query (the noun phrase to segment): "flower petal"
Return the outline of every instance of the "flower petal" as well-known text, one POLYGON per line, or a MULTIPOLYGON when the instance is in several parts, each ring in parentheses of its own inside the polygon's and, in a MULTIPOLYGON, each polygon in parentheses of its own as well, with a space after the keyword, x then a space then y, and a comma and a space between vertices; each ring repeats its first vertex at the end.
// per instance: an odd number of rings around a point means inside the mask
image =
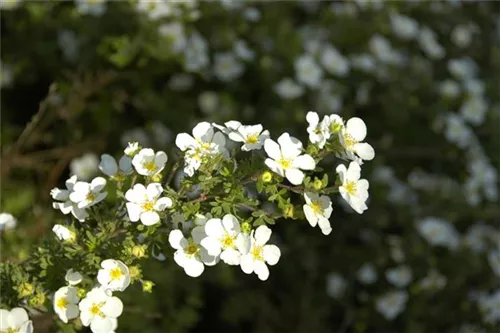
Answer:
POLYGON ((222 252, 220 256, 221 260, 225 263, 229 265, 239 265, 240 263, 240 259, 241 253, 235 249, 229 248, 222 252))
POLYGON ((240 224, 238 220, 234 215, 230 214, 227 214, 223 217, 222 222, 223 226, 226 231, 231 235, 235 235, 239 233, 240 231, 240 224))
POLYGON ((268 279, 269 275, 269 270, 265 262, 261 261, 256 261, 254 264, 254 270, 260 280, 264 281, 268 279))
POLYGON ((140 219, 143 224, 147 226, 153 225, 159 222, 160 220, 159 214, 157 212, 151 211, 147 211, 149 212, 144 212, 140 215, 140 219))
POLYGON ((271 139, 267 139, 264 143, 264 148, 268 156, 272 159, 277 160, 281 159, 281 151, 280 146, 276 142, 271 139))
POLYGON ((304 174, 301 170, 297 169, 288 169, 286 170, 285 171, 285 175, 288 180, 294 185, 298 185, 302 184, 304 178, 304 174))
POLYGON ((370 144, 366 143, 356 143, 353 148, 356 153, 361 159, 366 160, 371 160, 375 157, 375 152, 373 148, 370 144))
POLYGON ((162 197, 157 200, 154 206, 154 209, 157 211, 162 211, 166 209, 171 207, 173 203, 171 199, 167 197, 162 197))
POLYGON ((110 177, 116 175, 117 171, 118 173, 118 168, 117 164, 115 160, 111 155, 107 154, 102 154, 101 157, 100 163, 98 167, 100 171, 110 177))
POLYGON ((183 267, 187 275, 192 277, 196 277, 200 276, 203 272, 204 270, 204 266, 202 262, 194 258, 189 258, 184 262, 184 266, 183 267))
POLYGON ((268 242, 270 238, 272 233, 271 229, 264 225, 261 225, 256 229, 254 237, 255 239, 255 243, 258 245, 263 245, 268 242))
POLYGON ((110 297, 103 306, 102 308, 102 312, 107 316, 116 318, 120 316, 122 314, 123 310, 123 304, 121 300, 117 297, 110 297))
POLYGON ((268 157, 265 161, 265 164, 274 172, 283 177, 285 176, 285 171, 283 167, 274 160, 269 158, 268 157))
POLYGON ((90 189, 91 191, 96 193, 101 191, 105 186, 106 184, 106 180, 102 177, 95 177, 90 184, 90 189))
POLYGON ((130 202, 126 203, 127 210, 130 221, 135 222, 137 222, 138 221, 143 210, 142 209, 140 206, 134 203, 130 202))
POLYGON ((186 133, 181 133, 177 135, 176 140, 175 142, 177 147, 182 151, 184 151, 190 148, 192 148, 196 146, 196 140, 190 135, 186 133))
POLYGON ((275 245, 265 245, 263 249, 263 255, 266 262, 270 265, 274 265, 278 262, 281 255, 280 249, 275 245))
POLYGON ((285 132, 277 140, 280 146, 281 152, 283 157, 288 159, 289 158, 294 158, 301 154, 302 148, 302 144, 299 140, 295 138, 290 136, 289 134, 285 132))
POLYGON ((367 130, 366 126, 363 120, 357 117, 352 117, 354 118, 349 119, 346 124, 346 129, 349 135, 351 135, 353 139, 359 142, 364 140, 366 136, 367 130))
POLYGON ((221 245, 219 241, 215 238, 209 237, 205 237, 205 238, 201 240, 200 244, 207 250, 208 254, 213 255, 211 256, 216 256, 220 255, 221 251, 221 245))
POLYGON ((306 154, 299 156, 294 159, 292 165, 293 168, 298 168, 304 170, 313 170, 316 166, 316 164, 314 160, 310 155, 306 154))
POLYGON ((205 228, 205 232, 207 236, 215 238, 219 238, 223 237, 224 233, 224 229, 222 225, 222 223, 220 219, 211 219, 206 222, 206 223, 204 227, 205 228))
POLYGON ((177 250, 181 249, 187 246, 187 241, 184 236, 181 230, 172 230, 169 235, 169 242, 172 248, 176 249, 177 250))
POLYGON ((253 273, 254 269, 254 262, 253 258, 251 254, 244 254, 246 255, 242 255, 240 259, 240 266, 243 272, 247 274, 249 274, 253 273))

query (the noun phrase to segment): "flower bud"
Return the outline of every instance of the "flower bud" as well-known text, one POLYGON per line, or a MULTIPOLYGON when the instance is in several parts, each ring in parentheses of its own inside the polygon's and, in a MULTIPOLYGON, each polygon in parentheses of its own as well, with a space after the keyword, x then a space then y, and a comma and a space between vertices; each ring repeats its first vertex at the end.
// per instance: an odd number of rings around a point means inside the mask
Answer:
POLYGON ((287 218, 293 218, 294 216, 294 207, 293 205, 289 205, 284 208, 284 217, 287 218))
POLYGON ((272 180, 272 176, 271 172, 267 171, 265 171, 261 176, 262 181, 266 183, 271 181, 272 180))
POLYGON ((136 245, 132 247, 131 251, 132 255, 139 259, 145 257, 146 249, 146 245, 136 245))
POLYGON ((28 302, 30 306, 37 307, 44 305, 46 300, 46 296, 44 292, 38 291, 31 297, 30 296, 29 302, 28 302))
POLYGON ((330 132, 331 134, 340 132, 340 131, 342 128, 342 124, 341 124, 337 122, 333 122, 330 127, 330 132))
POLYGON ((86 298, 85 297, 87 292, 86 291, 84 288, 77 288, 77 294, 80 299, 86 298))
POLYGON ((320 190, 323 186, 323 182, 319 179, 316 178, 313 183, 313 188, 317 190, 320 190))
POLYGON ((141 278, 142 275, 141 270, 138 266, 130 266, 129 269, 129 273, 131 281, 132 282, 133 282, 141 278))
POLYGON ((143 292, 146 292, 151 293, 153 288, 154 284, 152 281, 146 280, 147 281, 143 281, 142 286, 143 292))
POLYGON ((152 176, 151 175, 151 180, 154 182, 159 182, 161 181, 163 177, 162 174, 158 173, 159 174, 156 174, 152 176))
POLYGON ((250 233, 252 229, 252 225, 248 222, 243 222, 241 225, 241 231, 246 234, 250 234, 250 233))
POLYGON ((32 284, 25 282, 23 282, 23 283, 19 285, 17 289, 19 298, 23 298, 32 295, 34 288, 32 284))

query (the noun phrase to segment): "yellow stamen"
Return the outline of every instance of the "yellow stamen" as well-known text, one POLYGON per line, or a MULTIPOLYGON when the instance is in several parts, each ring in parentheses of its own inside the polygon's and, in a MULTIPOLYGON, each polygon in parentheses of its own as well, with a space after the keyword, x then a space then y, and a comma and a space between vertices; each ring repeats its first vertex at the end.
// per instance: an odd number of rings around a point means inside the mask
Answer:
POLYGON ((352 149, 355 144, 358 143, 350 134, 346 133, 344 133, 343 136, 344 141, 347 149, 352 149))
POLYGON ((194 255, 199 251, 199 247, 194 243, 191 240, 190 243, 185 249, 185 253, 189 255, 194 255))
POLYGON ((235 247, 234 242, 234 237, 231 237, 227 232, 222 239, 221 242, 224 249, 230 248, 234 248, 235 247))
POLYGON ((278 163, 285 169, 287 169, 291 167, 291 161, 283 158, 278 161, 278 163))
POLYGON ((124 275, 121 269, 117 267, 114 268, 109 272, 111 280, 117 280, 121 278, 124 275))
POLYGON ((143 167, 150 172, 154 172, 156 169, 156 165, 154 161, 155 160, 143 163, 143 167))
POLYGON ((93 192, 91 192, 87 194, 86 199, 87 201, 91 202, 95 200, 95 196, 93 192))
POLYGON ((101 310, 101 305, 102 307, 103 303, 98 303, 100 304, 93 303, 89 310, 90 313, 95 316, 98 315, 102 317, 104 317, 104 315, 101 310))
POLYGON ((259 138, 258 134, 252 134, 248 136, 246 140, 246 143, 252 144, 256 144, 258 141, 258 136, 259 138))
POLYGON ((357 191, 357 183, 354 181, 348 181, 344 186, 345 190, 351 195, 355 195, 357 191))
POLYGON ((57 307, 62 309, 66 309, 68 304, 67 297, 62 297, 58 299, 57 298, 56 305, 57 307))
POLYGON ((252 255, 254 259, 254 260, 259 261, 264 261, 263 254, 263 246, 254 246, 251 250, 250 252, 252 255))
POLYGON ((150 201, 148 201, 144 202, 141 206, 141 208, 145 211, 152 211, 154 206, 154 203, 150 201))
POLYGON ((313 201, 310 205, 312 209, 315 214, 320 214, 322 213, 322 209, 320 204, 319 202, 315 202, 313 201))

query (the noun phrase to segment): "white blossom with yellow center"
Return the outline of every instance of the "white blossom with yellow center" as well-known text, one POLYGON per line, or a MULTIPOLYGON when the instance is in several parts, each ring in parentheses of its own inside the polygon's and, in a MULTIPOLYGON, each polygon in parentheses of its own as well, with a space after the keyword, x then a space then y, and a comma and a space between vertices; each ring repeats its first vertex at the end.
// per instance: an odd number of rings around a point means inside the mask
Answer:
POLYGON ((78 303, 80 299, 77 294, 77 288, 70 286, 66 286, 60 288, 56 291, 54 296, 53 307, 55 312, 64 323, 68 323, 68 320, 73 319, 78 317, 79 313, 78 303))
POLYGON ((69 194, 69 198, 72 202, 76 204, 78 208, 82 209, 90 207, 102 201, 107 196, 107 192, 100 192, 105 188, 106 184, 106 180, 101 177, 95 177, 90 183, 77 181, 73 188, 73 192, 69 194))
POLYGON ((207 251, 211 256, 219 256, 227 265, 239 265, 241 254, 245 252, 245 235, 241 233, 240 224, 236 217, 230 214, 226 214, 222 220, 217 218, 210 219, 205 223, 204 228, 207 237, 203 238, 200 243, 207 251))
POLYGON ((155 153, 153 149, 148 148, 144 148, 139 151, 132 159, 132 164, 139 175, 148 176, 154 176, 160 173, 164 168, 168 159, 166 153, 162 151, 159 151, 155 153))
POLYGON ((187 275, 193 277, 198 277, 203 273, 205 265, 212 266, 218 262, 218 257, 209 255, 206 249, 200 245, 202 238, 203 240, 206 236, 203 226, 199 226, 192 229, 191 237, 186 239, 181 230, 172 230, 169 235, 169 243, 176 251, 174 254, 174 259, 177 264, 182 267, 187 275))
POLYGON ((309 192, 305 192, 304 197, 306 202, 303 206, 304 213, 308 221, 312 227, 319 226, 323 234, 327 235, 331 233, 332 229, 330 225, 329 219, 332 213, 332 204, 330 198, 327 196, 321 196, 317 194, 309 192))
POLYGON ((73 176, 65 181, 66 189, 53 188, 50 193, 51 197, 56 201, 52 204, 54 209, 58 209, 65 215, 70 213, 77 219, 82 223, 88 217, 88 213, 82 208, 78 208, 78 205, 71 200, 70 199, 70 194, 74 191, 74 187, 77 182, 77 176, 73 176))
POLYGON ((33 326, 32 322, 29 318, 27 313, 25 309, 17 307, 9 311, 4 309, 0 309, 0 332, 4 333, 33 333, 33 326))
POLYGON ((251 232, 250 240, 246 245, 247 249, 240 259, 240 266, 243 272, 247 274, 256 273, 259 279, 263 281, 268 279, 269 275, 269 270, 266 264, 273 266, 279 261, 281 253, 278 247, 274 245, 266 244, 269 240, 272 232, 267 226, 263 225, 257 228, 256 230, 251 232))
POLYGON ((85 326, 90 326, 93 333, 101 333, 112 332, 117 326, 117 318, 123 313, 123 303, 118 297, 112 296, 112 292, 101 287, 96 287, 89 292, 88 292, 86 296, 79 304, 81 322, 85 326))
POLYGON ((244 151, 258 150, 262 148, 265 140, 269 138, 269 130, 264 130, 261 124, 256 125, 252 125, 248 126, 245 125, 239 126, 237 130, 232 132, 228 135, 230 139, 236 142, 242 142, 243 146, 240 148, 244 151))
POLYGON ((264 148, 269 158, 265 159, 265 164, 274 172, 283 177, 285 177, 294 185, 298 185, 302 184, 304 178, 304 174, 302 170, 314 170, 316 165, 314 160, 310 155, 306 154, 301 155, 303 148, 302 144, 298 139, 291 137, 288 133, 284 133, 278 138, 277 143, 271 139, 264 140, 264 148))
POLYGON ((367 208, 366 203, 365 203, 369 196, 368 192, 369 184, 366 179, 360 179, 360 175, 361 169, 358 163, 354 162, 351 162, 348 169, 342 164, 337 167, 336 171, 339 176, 341 183, 339 190, 342 197, 357 213, 362 214, 367 208))
POLYGON ((163 189, 160 183, 151 183, 146 187, 141 184, 135 184, 134 187, 126 192, 125 197, 128 201, 126 205, 130 221, 135 222, 140 220, 142 224, 148 226, 156 224, 160 222, 160 217, 159 213, 172 206, 172 200, 167 197, 160 197, 163 191, 163 189))
POLYGON ((340 141, 342 145, 345 149, 346 156, 351 160, 356 161, 360 164, 362 163, 362 160, 371 160, 374 158, 375 154, 373 147, 367 143, 361 142, 366 138, 367 131, 365 123, 360 118, 354 117, 347 121, 345 127, 341 130, 340 135, 340 141))
POLYGON ((130 276, 128 267, 122 262, 118 260, 111 259, 107 259, 101 262, 101 268, 98 272, 97 279, 98 281, 104 289, 114 291, 123 291, 127 288, 130 283, 130 276))

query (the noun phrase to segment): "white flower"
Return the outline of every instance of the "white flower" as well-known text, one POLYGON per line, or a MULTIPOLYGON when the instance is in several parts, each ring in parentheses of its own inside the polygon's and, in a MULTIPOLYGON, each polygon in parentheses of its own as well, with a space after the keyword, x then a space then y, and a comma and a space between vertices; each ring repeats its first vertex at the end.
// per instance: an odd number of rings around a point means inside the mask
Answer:
POLYGON ((434 270, 431 270, 426 277, 422 279, 419 283, 420 288, 424 290, 431 290, 436 291, 441 289, 445 287, 447 283, 447 278, 438 272, 434 270))
POLYGON ((306 202, 303 206, 304 213, 308 221, 313 228, 318 224, 323 234, 327 235, 331 233, 332 229, 330 225, 329 219, 332 213, 332 204, 330 198, 327 196, 321 196, 317 194, 309 192, 305 192, 304 197, 306 202))
POLYGON ((19 7, 22 4, 23 0, 4 0, 0 1, 0 9, 3 10, 12 10, 19 7))
POLYGON ((101 160, 99 166, 99 170, 103 173, 110 177, 116 177, 120 175, 127 175, 133 173, 132 160, 129 156, 125 155, 121 157, 118 164, 117 164, 115 159, 110 155, 104 153, 101 157, 101 160))
POLYGON ((350 56, 350 62, 352 67, 358 69, 362 70, 366 72, 370 73, 374 72, 377 66, 375 60, 372 55, 368 54, 361 54, 357 55, 354 55, 350 56))
POLYGON ((405 310, 408 299, 408 293, 405 291, 392 291, 386 293, 378 298, 376 301, 376 310, 382 314, 387 320, 392 320, 405 310))
POLYGON ((137 5, 137 9, 141 12, 147 13, 147 14, 151 20, 155 20, 164 17, 171 17, 174 13, 172 2, 168 2, 161 0, 138 0, 137 5))
POLYGON ((108 289, 112 291, 123 291, 129 286, 130 282, 130 276, 128 267, 122 262, 118 260, 110 259, 103 260, 101 264, 102 269, 98 270, 97 280, 104 289, 108 289))
POLYGON ((355 162, 351 162, 348 169, 342 164, 337 167, 336 171, 339 175, 341 184, 339 188, 339 191, 342 197, 357 213, 361 214, 368 209, 365 203, 369 196, 368 192, 369 184, 366 179, 360 179, 361 167, 355 162))
POLYGON ((147 176, 153 176, 159 173, 163 170, 168 159, 166 153, 162 151, 154 152, 154 150, 148 148, 144 148, 139 151, 139 153, 134 156, 132 160, 132 163, 136 170, 140 175, 147 176))
POLYGON ((453 250, 458 248, 459 242, 459 235, 453 225, 446 221, 435 217, 428 217, 424 219, 424 220, 417 224, 417 229, 423 238, 425 238, 431 245, 438 246, 443 246, 453 250))
POLYGON ((460 80, 466 80, 474 78, 476 76, 478 69, 477 64, 471 58, 467 57, 466 58, 456 59, 452 59, 448 61, 447 67, 450 73, 456 78, 460 80))
POLYGON ((373 147, 370 144, 362 142, 365 139, 367 131, 364 121, 357 117, 353 117, 347 121, 346 125, 342 129, 340 136, 340 141, 342 145, 346 150, 347 157, 352 160, 358 161, 358 157, 363 160, 371 160, 374 158, 375 154, 373 147))
POLYGON ((498 236, 500 240, 500 232, 491 226, 482 224, 475 224, 468 228, 464 238, 464 242, 466 246, 470 248, 473 252, 478 253, 484 252, 487 249, 489 241, 498 236))
POLYGON ((498 250, 493 250, 489 252, 488 257, 488 261, 490 265, 491 268, 497 277, 500 277, 500 250, 496 249, 498 250))
POLYGON ((184 56, 185 54, 185 69, 190 72, 196 72, 201 70, 205 68, 209 63, 208 48, 206 40, 198 33, 194 32, 190 37, 186 46, 184 56))
POLYGON ((292 184, 297 185, 303 184, 304 174, 301 170, 314 170, 316 165, 314 160, 310 155, 306 154, 301 155, 303 146, 301 142, 287 133, 283 133, 278 139, 278 143, 270 139, 265 140, 264 147, 266 152, 269 157, 265 160, 265 164, 274 172, 283 177, 286 177, 292 184))
POLYGON ((32 322, 29 318, 27 313, 25 309, 19 307, 15 307, 10 311, 4 309, 0 309, 0 332, 4 332, 29 333, 33 333, 33 327, 32 322))
POLYGON ((106 0, 76 0, 76 4, 78 12, 81 14, 88 14, 96 16, 100 16, 101 15, 105 12, 106 8, 106 0))
POLYGON ((54 296, 53 307, 55 312, 64 323, 68 323, 68 320, 73 319, 78 317, 79 313, 78 303, 80 299, 77 294, 77 288, 70 286, 66 286, 60 288, 56 291, 54 296))
POLYGON ((234 47, 234 53, 240 58, 244 60, 249 61, 253 60, 255 56, 255 52, 250 49, 244 40, 239 40, 235 42, 234 47))
POLYGON ((320 85, 323 76, 323 72, 316 62, 313 57, 307 54, 297 57, 294 63, 297 81, 298 81, 312 88, 317 87, 320 85))
POLYGON ((69 269, 66 274, 65 276, 65 280, 72 286, 79 284, 83 279, 83 277, 79 272, 72 270, 74 269, 69 269))
POLYGON ((411 269, 407 266, 401 266, 390 269, 388 269, 385 274, 388 281, 395 286, 399 288, 402 288, 407 286, 412 280, 412 273, 411 269))
POLYGON ((356 276, 359 281, 365 284, 370 284, 374 283, 377 279, 377 273, 373 265, 369 263, 364 263, 359 269, 357 272, 356 276))
POLYGON ((326 45, 328 46, 324 47, 321 56, 321 62, 325 69, 330 73, 338 76, 343 77, 348 74, 350 68, 349 63, 336 48, 330 45, 326 45))
POLYGON ((461 48, 465 48, 469 46, 471 43, 473 39, 473 35, 476 29, 477 28, 473 25, 457 25, 453 30, 451 35, 451 39, 453 43, 457 46, 461 48))
POLYGON ((212 125, 207 122, 201 122, 194 127, 192 131, 193 136, 186 133, 181 133, 176 136, 176 145, 181 151, 185 151, 185 157, 184 172, 189 176, 193 176, 195 171, 198 170, 205 158, 214 156, 218 154, 228 155, 225 146, 226 141, 223 134, 219 132, 215 133, 212 125))
POLYGON ((198 104, 202 112, 206 114, 212 114, 218 109, 219 105, 219 97, 215 92, 209 91, 205 91, 198 96, 198 104))
POLYGON ((223 220, 217 218, 209 219, 204 225, 204 229, 207 236, 200 243, 207 251, 209 255, 216 256, 220 256, 221 260, 230 265, 239 265, 241 255, 245 253, 247 240, 245 240, 245 235, 241 233, 240 227, 240 223, 234 215, 228 214, 223 217, 223 220))
POLYGON ((309 134, 309 139, 311 143, 317 144, 320 149, 322 149, 327 141, 330 137, 329 128, 325 128, 325 121, 320 122, 318 114, 315 112, 309 111, 306 116, 306 119, 308 123, 307 131, 309 134))
POLYGON ((263 130, 262 124, 248 126, 244 125, 239 126, 236 130, 232 132, 228 135, 231 140, 244 143, 241 149, 244 151, 248 151, 261 149, 264 144, 264 141, 269 138, 269 130, 263 130))
POLYGON ((206 237, 203 226, 193 228, 190 238, 186 239, 181 230, 172 230, 169 235, 169 242, 172 247, 177 250, 174 254, 174 259, 177 264, 182 267, 187 275, 193 277, 198 277, 204 272, 204 265, 211 266, 215 265, 218 261, 218 257, 209 255, 206 249, 200 245, 201 240, 206 237))
POLYGON ((86 327, 90 325, 90 327, 93 333, 108 333, 114 330, 117 325, 116 319, 123 313, 123 303, 118 297, 112 296, 111 291, 98 287, 93 288, 79 304, 81 322, 86 327))
POLYGON ((158 30, 159 34, 167 39, 173 51, 176 53, 183 51, 186 46, 187 42, 186 37, 184 33, 184 26, 179 22, 173 22, 171 23, 166 23, 159 26, 158 30))
POLYGON ((58 224, 57 224, 53 226, 52 230, 58 239, 62 241, 74 241, 76 237, 76 234, 68 228, 62 225, 58 224))
POLYGON ((304 88, 296 83, 293 79, 289 78, 285 78, 280 81, 274 86, 274 91, 283 99, 288 100, 297 98, 303 95, 304 91, 304 88))
POLYGON ((331 297, 336 299, 340 299, 344 294, 345 291, 347 287, 347 283, 346 281, 340 274, 336 273, 331 273, 327 275, 327 284, 326 291, 327 295, 331 297))
POLYGON ((124 154, 128 156, 129 157, 134 157, 140 149, 140 146, 138 142, 134 141, 132 142, 128 142, 127 146, 124 151, 124 154))
POLYGON ((389 40, 378 34, 374 34, 371 38, 369 42, 369 48, 371 52, 375 55, 375 57, 383 63, 395 65, 399 65, 402 61, 402 57, 397 51, 393 49, 391 44, 389 40))
POLYGON ((420 46, 430 59, 442 59, 445 55, 445 49, 439 44, 433 31, 427 27, 423 27, 420 32, 418 41, 419 41, 420 46))
POLYGON ((272 266, 278 263, 281 253, 278 246, 266 244, 269 240, 272 232, 267 226, 261 225, 255 230, 250 235, 249 251, 245 254, 241 256, 240 263, 241 268, 244 273, 249 274, 255 272, 260 280, 265 281, 269 276, 269 270, 266 263, 272 266))
POLYGON ((186 91, 190 89, 193 85, 194 83, 194 78, 192 75, 185 73, 181 73, 179 74, 173 74, 168 82, 168 84, 169 88, 175 91, 186 91))
POLYGON ((213 126, 218 129, 223 133, 227 135, 228 135, 233 132, 236 132, 241 125, 242 127, 242 125, 239 121, 231 120, 229 121, 224 123, 224 126, 216 124, 217 123, 212 123, 212 127, 213 126))
POLYGON ((476 96, 467 99, 462 105, 460 109, 460 113, 464 120, 468 121, 474 125, 483 125, 488 109, 488 105, 486 101, 481 97, 476 96))
POLYGON ((73 192, 69 194, 69 198, 73 203, 77 204, 77 207, 81 209, 85 208, 90 207, 102 201, 106 196, 108 192, 101 192, 104 188, 106 184, 106 180, 101 177, 95 177, 91 183, 77 181, 73 188, 73 192))
POLYGON ((446 121, 445 134, 446 139, 451 142, 456 144, 459 148, 465 148, 470 145, 473 134, 472 130, 465 124, 462 118, 452 113, 449 113, 444 121, 446 121))
POLYGON ((74 203, 70 200, 70 194, 73 193, 75 184, 77 183, 77 176, 73 176, 67 180, 65 184, 67 189, 66 190, 62 190, 58 188, 53 188, 50 193, 51 197, 57 202, 53 202, 53 208, 58 209, 65 215, 70 213, 81 222, 82 222, 88 217, 88 213, 82 208, 80 208, 74 203))
POLYGON ((446 97, 451 98, 455 98, 459 96, 460 94, 460 86, 455 81, 451 80, 445 80, 439 84, 439 89, 440 93, 446 97))
POLYGON ((136 222, 140 220, 145 226, 153 225, 161 221, 158 213, 172 206, 172 200, 167 197, 160 197, 163 191, 163 189, 160 183, 150 183, 147 188, 140 184, 135 184, 134 187, 126 192, 125 197, 128 201, 126 205, 129 217, 132 222, 136 222))
POLYGON ((232 53, 222 53, 215 55, 214 74, 219 80, 227 82, 233 80, 237 78, 243 73, 244 67, 232 53))
POLYGON ((413 19, 406 16, 395 13, 391 13, 390 17, 392 32, 397 36, 402 39, 409 40, 414 38, 418 35, 419 31, 419 27, 418 22, 413 19))
POLYGON ((9 230, 9 229, 13 229, 15 228, 17 224, 17 220, 12 214, 8 213, 0 213, 0 231, 9 230))
POLYGON ((484 321, 487 323, 496 323, 500 321, 500 290, 496 290, 493 294, 489 295, 483 295, 478 299, 478 303, 480 311, 483 316, 484 321))
POLYGON ((85 180, 89 180, 97 171, 98 166, 99 162, 97 156, 91 153, 88 153, 79 158, 73 159, 70 164, 70 171, 71 175, 76 175, 78 179, 85 180))

